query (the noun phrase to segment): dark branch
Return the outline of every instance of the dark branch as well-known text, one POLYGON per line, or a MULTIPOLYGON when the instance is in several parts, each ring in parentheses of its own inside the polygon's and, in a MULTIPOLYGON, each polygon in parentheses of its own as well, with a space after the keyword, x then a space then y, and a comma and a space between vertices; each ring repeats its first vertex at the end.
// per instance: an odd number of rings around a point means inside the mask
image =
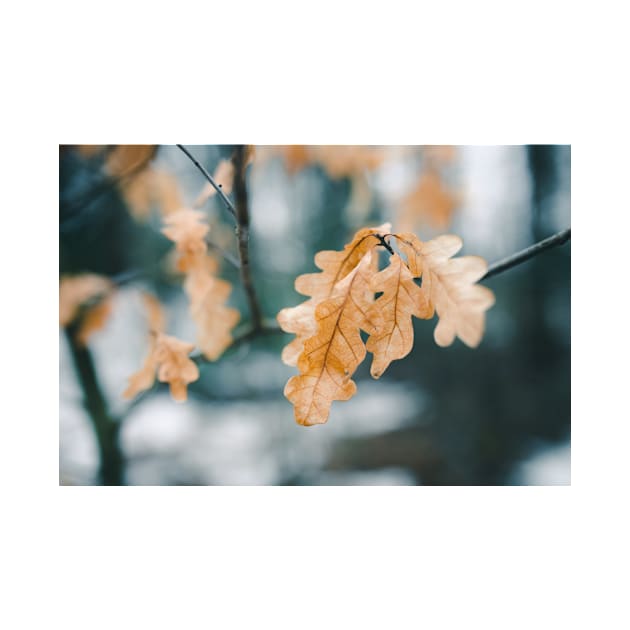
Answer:
POLYGON ((66 328, 66 336, 78 381, 82 389, 84 406, 90 419, 98 445, 100 460, 99 474, 101 483, 105 485, 124 485, 124 459, 119 442, 120 422, 110 414, 103 392, 99 383, 92 356, 88 348, 82 345, 77 341, 76 334, 80 326, 80 321, 66 328))
POLYGON ((374 236, 380 241, 380 245, 383 246, 392 256, 395 252, 389 244, 385 239, 385 236, 380 234, 376 234, 372 235, 374 236))
POLYGON ((180 144, 175 145, 190 158, 189 159, 193 162, 198 169, 215 189, 225 204, 228 210, 234 218, 237 218, 237 213, 233 203, 230 200, 224 193, 221 187, 215 182, 213 178, 208 172, 186 148, 180 144))
POLYGON ((248 245, 249 241, 249 219, 248 196, 246 181, 247 152, 245 145, 239 145, 235 149, 232 159, 235 168, 233 189, 236 205, 236 216, 237 220, 236 233, 238 244, 238 249, 241 267, 240 268, 241 279, 246 295, 252 323, 252 328, 256 331, 262 327, 262 312, 257 297, 251 274, 248 245))
POLYGON ((483 280, 489 278, 520 264, 545 251, 551 248, 562 245, 571 239, 571 229, 569 228, 553 235, 517 253, 490 265, 488 272, 480 279, 483 280))

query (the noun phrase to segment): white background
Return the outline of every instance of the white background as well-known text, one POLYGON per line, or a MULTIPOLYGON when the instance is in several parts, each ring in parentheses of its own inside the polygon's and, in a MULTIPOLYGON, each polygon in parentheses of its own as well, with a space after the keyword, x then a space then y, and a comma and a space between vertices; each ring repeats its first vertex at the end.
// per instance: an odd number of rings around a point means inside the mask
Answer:
POLYGON ((2 419, 1 457, 3 488, 1 571, 4 581, 0 625, 5 628, 301 628, 627 628, 628 517, 627 290, 628 143, 627 26, 619 3, 491 2, 199 3, 70 2, 7 4, 2 10, 4 176, 2 262, 4 284, 2 390, 11 413, 2 419), (416 143, 572 143, 573 298, 572 487, 559 488, 71 488, 58 486, 57 147, 58 143, 416 143), (23 449, 34 432, 40 436, 38 449, 23 449))

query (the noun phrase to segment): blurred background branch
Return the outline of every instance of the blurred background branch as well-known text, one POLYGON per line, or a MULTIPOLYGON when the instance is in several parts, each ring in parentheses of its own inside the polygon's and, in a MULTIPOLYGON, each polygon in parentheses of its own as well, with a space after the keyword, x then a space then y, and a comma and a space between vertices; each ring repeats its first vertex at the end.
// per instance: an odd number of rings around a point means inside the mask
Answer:
POLYGON ((565 244, 571 237, 571 228, 559 232, 529 247, 490 265, 487 273, 480 279, 483 280, 489 278, 514 267, 544 252, 549 249, 565 244))

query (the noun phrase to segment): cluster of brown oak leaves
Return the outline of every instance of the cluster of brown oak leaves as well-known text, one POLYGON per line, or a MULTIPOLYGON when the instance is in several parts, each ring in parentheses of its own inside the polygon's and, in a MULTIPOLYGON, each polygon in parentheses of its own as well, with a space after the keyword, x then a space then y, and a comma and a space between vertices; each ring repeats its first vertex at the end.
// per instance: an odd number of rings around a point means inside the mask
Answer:
MULTIPOLYGON (((413 347, 413 317, 428 319, 439 316, 433 337, 439 346, 450 346, 457 335, 469 347, 477 347, 484 333, 485 311, 494 304, 494 295, 488 288, 475 284, 487 273, 487 263, 479 256, 452 257, 463 247, 460 237, 445 234, 424 243, 411 232, 392 233, 389 223, 377 227, 360 229, 342 251, 320 251, 314 259, 321 272, 301 275, 295 281, 296 290, 309 298, 298 306, 283 309, 276 317, 283 331, 297 335, 282 351, 282 361, 298 369, 299 374, 290 378, 283 393, 294 406, 296 423, 308 426, 327 422, 332 402, 350 399, 357 391, 352 376, 369 351, 372 355, 371 375, 378 379, 393 361, 405 357, 413 347), (390 251, 389 264, 379 271, 378 248, 382 246, 390 251), (367 334, 367 342, 363 341, 360 330, 367 334)), ((154 200, 161 203, 165 235, 175 244, 177 271, 184 275, 183 286, 189 300, 189 310, 197 329, 196 346, 209 361, 217 360, 233 341, 232 332, 241 317, 237 310, 226 305, 233 287, 218 276, 218 262, 209 254, 206 238, 210 229, 204 212, 181 207, 180 195, 174 182, 149 167, 124 190, 131 207, 144 211, 154 200)), ((179 402, 187 399, 187 385, 199 379, 199 369, 189 356, 195 345, 166 334, 165 315, 156 297, 144 293, 150 333, 149 350, 141 369, 130 377, 124 396, 130 398, 152 387, 156 379, 169 384, 172 397, 179 402)), ((76 321, 81 310, 80 326, 76 332, 77 342, 84 345, 91 334, 103 326, 112 309, 111 296, 115 288, 109 279, 92 274, 62 278, 60 286, 60 323, 65 327, 76 321)), ((232 190, 233 164, 224 159, 213 175, 227 195, 232 190)), ((204 188, 193 206, 199 207, 216 192, 210 184, 204 188)), ((125 163, 146 157, 136 152, 118 160, 125 163)), ((374 156, 360 154, 361 164, 374 156)), ((337 169, 349 167, 344 161, 337 169)))
POLYGON ((405 357, 413 347, 412 316, 428 320, 436 313, 439 319, 433 335, 439 346, 451 345, 457 335, 469 347, 476 347, 483 337, 486 310, 494 304, 494 295, 488 288, 475 284, 487 271, 487 263, 482 258, 474 256, 450 258, 462 248, 462 240, 454 235, 444 235, 423 243, 412 233, 390 234, 390 223, 378 227, 359 230, 343 251, 322 251, 316 254, 315 262, 322 272, 299 276, 295 283, 296 291, 310 298, 296 307, 283 309, 277 318, 283 330, 296 334, 296 338, 283 349, 282 361, 298 368, 299 373, 287 382, 284 393, 294 406, 296 422, 303 425, 326 423, 333 400, 348 400, 356 393, 356 384, 351 378, 368 351, 372 353, 371 375, 378 379, 393 361, 405 357), (378 269, 378 256, 374 250, 387 239, 396 242, 401 255, 393 252, 385 269, 378 269), (361 329, 369 335, 365 344, 361 337, 361 329), (421 277, 421 285, 415 282, 421 277))

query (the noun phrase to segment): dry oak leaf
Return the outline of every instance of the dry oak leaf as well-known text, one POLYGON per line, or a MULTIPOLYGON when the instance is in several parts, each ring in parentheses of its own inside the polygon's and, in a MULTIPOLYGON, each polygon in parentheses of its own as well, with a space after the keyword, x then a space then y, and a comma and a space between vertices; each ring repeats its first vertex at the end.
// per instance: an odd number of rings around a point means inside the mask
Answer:
POLYGON ((350 378, 365 357, 366 349, 360 335, 360 328, 372 334, 378 325, 368 317, 368 310, 374 300, 369 287, 369 280, 372 273, 371 252, 368 252, 354 269, 335 286, 332 297, 321 302, 315 309, 317 333, 304 341, 304 349, 298 360, 299 375, 289 378, 283 393, 294 406, 295 419, 298 424, 308 426, 325 423, 328 419, 331 405, 334 400, 349 400, 356 391, 356 384, 350 378))
POLYGON ((108 174, 115 177, 123 177, 145 167, 153 158, 157 151, 157 145, 116 145, 108 153, 105 165, 105 169, 108 174))
POLYGON ((187 398, 187 385, 199 378, 199 370, 195 363, 187 357, 195 346, 162 333, 164 326, 164 317, 161 307, 154 297, 146 295, 145 302, 148 311, 151 337, 149 352, 141 369, 130 377, 128 386, 123 395, 126 398, 132 398, 140 392, 150 388, 155 383, 156 371, 158 380, 169 383, 171 395, 175 401, 184 402, 187 398))
POLYGON ((187 209, 182 209, 168 215, 164 219, 166 226, 160 231, 176 244, 176 249, 179 255, 176 268, 180 271, 185 272, 197 265, 199 258, 204 256, 207 250, 205 238, 210 228, 204 221, 205 216, 203 212, 187 209))
POLYGON ((87 302, 93 299, 107 295, 113 288, 112 282, 106 277, 95 274, 81 274, 74 276, 62 276, 59 288, 59 317, 60 325, 64 327, 68 326, 78 315, 80 307, 87 302))
POLYGON ((376 379, 380 377, 392 361, 405 357, 413 347, 414 334, 411 316, 426 319, 432 317, 432 309, 425 293, 414 281, 414 277, 400 257, 395 253, 390 259, 389 266, 372 277, 370 285, 373 292, 383 292, 367 313, 373 320, 380 316, 380 323, 376 332, 369 336, 366 346, 367 350, 374 354, 370 374, 376 379))
POLYGON ((121 191, 124 199, 132 215, 139 221, 146 221, 149 217, 151 208, 156 205, 164 217, 182 208, 184 204, 179 185, 175 177, 166 171, 149 167, 122 184, 121 191))
MULTIPOLYGON (((227 195, 232 191, 234 176, 234 165, 232 161, 224 159, 220 161, 213 175, 214 182, 221 188, 223 193, 227 195)), ((217 194, 216 190, 209 182, 206 183, 201 192, 195 201, 193 206, 197 208, 203 205, 208 199, 217 194)))
POLYGON ((351 176, 366 171, 374 170, 383 162, 385 155, 382 147, 376 147, 357 145, 316 145, 309 148, 314 157, 323 167, 332 179, 337 179, 347 176, 351 176))
POLYGON ((213 259, 207 255, 206 260, 200 259, 197 264, 189 270, 184 284, 184 288, 190 300, 190 313, 197 326, 197 343, 200 349, 209 360, 217 360, 233 340, 231 332, 240 319, 239 311, 225 305, 233 287, 230 283, 212 275, 217 267, 216 262, 208 264, 213 259))
POLYGON ((428 170, 421 175, 415 188, 401 201, 400 214, 398 221, 403 230, 412 229, 418 221, 425 220, 435 227, 445 229, 451 222, 453 213, 459 202, 458 197, 445 186, 439 174, 433 170, 428 170))
POLYGON ((199 370, 197 366, 188 356, 195 346, 173 337, 158 333, 156 343, 155 358, 158 369, 157 377, 160 382, 169 382, 171 397, 178 402, 183 402, 187 400, 187 385, 199 379, 199 370))
MULTIPOLYGON (((358 231, 342 251, 328 250, 318 252, 315 256, 315 263, 322 271, 318 273, 304 274, 295 279, 295 291, 312 298, 294 307, 289 307, 281 310, 276 317, 282 331, 298 335, 282 351, 282 361, 289 365, 297 365, 297 358, 301 354, 304 340, 316 332, 315 309, 318 303, 331 296, 334 286, 355 268, 365 254, 379 244, 379 240, 371 235, 390 233, 391 224, 386 223, 374 228, 365 228, 358 231)), ((373 263, 378 262, 375 256, 373 263)))
POLYGON ((475 284, 486 274, 488 267, 487 263, 483 258, 476 256, 465 256, 454 259, 450 258, 459 251, 463 244, 461 239, 454 235, 444 235, 423 243, 412 233, 403 233, 397 235, 401 251, 407 256, 409 268, 414 277, 422 277, 422 288, 431 306, 431 317, 435 308, 439 320, 434 332, 434 339, 438 345, 444 347, 452 344, 457 335, 469 348, 478 346, 483 336, 485 325, 485 311, 494 304, 495 298, 491 289, 475 284))
POLYGON ((315 256, 315 263, 322 271, 318 273, 304 274, 295 279, 295 288, 297 292, 310 297, 317 301, 327 298, 331 295, 335 285, 355 268, 365 254, 376 246, 380 244, 380 240, 373 235, 389 234, 392 224, 386 223, 374 228, 363 228, 356 233, 350 243, 346 245, 342 251, 326 250, 318 252, 315 256))
POLYGON ((95 274, 83 274, 75 276, 65 276, 61 278, 59 297, 59 310, 60 326, 67 327, 79 316, 81 307, 85 308, 76 333, 76 339, 79 344, 85 346, 92 334, 105 326, 113 307, 111 297, 111 293, 114 287, 113 283, 106 277, 95 274))

